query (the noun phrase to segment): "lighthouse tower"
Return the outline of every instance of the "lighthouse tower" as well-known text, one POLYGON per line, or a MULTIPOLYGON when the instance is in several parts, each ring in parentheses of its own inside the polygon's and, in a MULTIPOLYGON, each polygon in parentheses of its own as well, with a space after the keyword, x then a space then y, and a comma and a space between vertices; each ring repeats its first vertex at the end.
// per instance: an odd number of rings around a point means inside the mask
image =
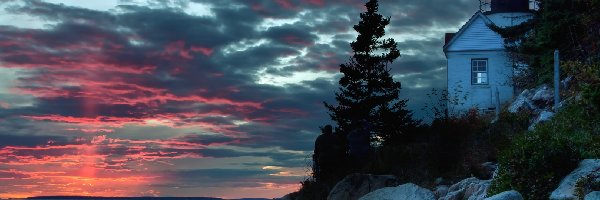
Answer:
MULTIPOLYGON (((537 9, 537 1, 527 0, 487 0, 489 6, 489 10, 482 11, 494 24, 501 27, 505 27, 514 26, 526 21, 532 17, 532 11, 537 9)), ((480 8, 484 8, 482 5, 480 8)), ((487 8, 487 6, 484 7, 487 8)))

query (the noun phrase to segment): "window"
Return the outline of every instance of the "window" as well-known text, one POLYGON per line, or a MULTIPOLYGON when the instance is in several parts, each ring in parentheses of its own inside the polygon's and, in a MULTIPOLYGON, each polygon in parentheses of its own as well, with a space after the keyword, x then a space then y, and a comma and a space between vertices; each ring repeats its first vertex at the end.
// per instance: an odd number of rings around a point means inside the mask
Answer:
POLYGON ((472 80, 472 84, 478 85, 487 84, 488 84, 488 74, 487 59, 473 59, 471 63, 472 80))

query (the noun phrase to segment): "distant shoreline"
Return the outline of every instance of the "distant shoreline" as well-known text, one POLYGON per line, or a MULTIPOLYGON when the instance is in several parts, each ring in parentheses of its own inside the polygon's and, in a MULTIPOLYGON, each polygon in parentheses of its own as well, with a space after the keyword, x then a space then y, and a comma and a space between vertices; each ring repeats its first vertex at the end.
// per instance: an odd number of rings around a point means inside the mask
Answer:
POLYGON ((10 199, 24 199, 47 200, 71 200, 84 199, 89 200, 94 199, 107 200, 111 199, 126 200, 138 200, 151 199, 156 200, 160 199, 171 200, 271 200, 267 198, 247 198, 231 199, 227 199, 211 197, 113 197, 91 196, 34 196, 36 197, 20 198, 7 198, 10 199))

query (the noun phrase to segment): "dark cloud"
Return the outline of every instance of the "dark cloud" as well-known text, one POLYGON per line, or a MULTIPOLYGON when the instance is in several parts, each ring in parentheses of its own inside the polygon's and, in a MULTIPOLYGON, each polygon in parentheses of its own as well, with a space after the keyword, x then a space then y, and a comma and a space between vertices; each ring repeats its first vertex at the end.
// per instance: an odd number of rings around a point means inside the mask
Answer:
MULTIPOLYGON (((250 169, 177 169, 160 171, 175 177, 176 181, 155 187, 256 187, 258 182, 296 183, 300 177, 272 176, 278 171, 260 169, 261 165, 289 167, 304 167, 313 147, 320 126, 331 123, 322 102, 333 103, 340 74, 332 75, 352 55, 349 42, 357 38, 351 27, 358 22, 363 2, 358 0, 320 1, 316 0, 182 1, 153 1, 145 5, 134 5, 125 1, 109 12, 31 0, 7 7, 7 13, 25 15, 53 23, 45 28, 22 28, 0 25, 0 70, 21 69, 9 93, 0 93, 0 154, 0 160, 15 162, 58 162, 65 157, 85 154, 86 148, 94 147, 93 155, 104 159, 96 168, 116 171, 139 170, 142 164, 157 165, 179 159, 239 159, 248 157, 267 159, 246 165, 255 167, 250 169), (206 3, 211 12, 206 15, 194 15, 185 12, 194 2, 206 3), (310 80, 291 82, 299 72, 326 73, 329 77, 302 77, 310 80), (273 76, 291 83, 260 82, 267 76, 273 76), (26 97, 32 101, 29 105, 12 106, 26 97), (18 146, 4 152, 1 147, 18 146)), ((417 116, 425 116, 420 110, 430 89, 445 87, 445 61, 442 51, 443 31, 457 29, 476 9, 477 3, 469 0, 454 1, 440 0, 382 0, 380 4, 381 14, 392 17, 387 36, 396 38, 403 56, 392 64, 392 73, 402 84, 401 97, 409 98, 409 109, 415 110, 417 116)), ((19 176, 14 172, 0 171, 0 176, 19 176)), ((77 161, 65 160, 76 167, 77 161)))
POLYGON ((386 16, 390 16, 391 22, 392 32, 402 32, 405 27, 419 27, 423 28, 439 26, 444 27, 450 27, 458 25, 459 22, 465 22, 478 8, 478 2, 470 0, 456 0, 452 1, 448 0, 398 0, 387 3, 389 2, 382 1, 381 4, 385 4, 384 6, 380 6, 381 13, 386 16))
MULTIPOLYGON (((180 182, 184 182, 183 187, 261 187, 264 183, 287 184, 292 184, 297 182, 295 181, 290 181, 290 178, 279 176, 270 176, 277 171, 273 170, 252 169, 199 169, 195 170, 186 170, 165 172, 180 182)), ((182 186, 182 184, 157 184, 154 186, 163 187, 167 187, 182 186)))
POLYGON ((0 148, 7 146, 23 146, 32 147, 36 146, 45 145, 49 143, 56 143, 54 142, 63 143, 69 140, 65 137, 55 136, 33 135, 12 135, 4 133, 0 133, 0 148))
POLYGON ((62 22, 85 21, 85 23, 100 25, 106 25, 114 23, 116 19, 111 13, 69 6, 49 3, 38 0, 24 0, 25 6, 20 6, 8 7, 6 10, 13 13, 26 13, 37 16, 42 17, 43 19, 62 22))

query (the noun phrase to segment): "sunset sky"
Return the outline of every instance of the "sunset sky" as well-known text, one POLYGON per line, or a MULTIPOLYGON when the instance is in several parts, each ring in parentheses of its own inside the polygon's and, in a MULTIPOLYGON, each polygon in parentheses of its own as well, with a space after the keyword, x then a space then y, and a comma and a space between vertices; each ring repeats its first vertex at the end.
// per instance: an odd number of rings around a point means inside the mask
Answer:
MULTIPOLYGON (((351 26, 359 22, 359 13, 364 11, 364 0, 174 0, 55 0, 49 1, 23 0, 0 0, 0 198, 57 195, 136 196, 210 196, 230 198, 245 197, 278 197, 298 189, 299 183, 308 174, 310 158, 319 127, 331 122, 322 101, 333 102, 339 76, 338 65, 347 61, 351 54, 349 43, 357 37, 351 26)), ((456 32, 478 8, 478 0, 380 0, 380 13, 391 18, 387 36, 395 38, 402 55, 392 66, 394 78, 402 83, 401 97, 409 99, 409 109, 415 110, 417 118, 426 115, 420 111, 430 89, 445 87, 445 60, 442 50, 444 32, 456 32)))

